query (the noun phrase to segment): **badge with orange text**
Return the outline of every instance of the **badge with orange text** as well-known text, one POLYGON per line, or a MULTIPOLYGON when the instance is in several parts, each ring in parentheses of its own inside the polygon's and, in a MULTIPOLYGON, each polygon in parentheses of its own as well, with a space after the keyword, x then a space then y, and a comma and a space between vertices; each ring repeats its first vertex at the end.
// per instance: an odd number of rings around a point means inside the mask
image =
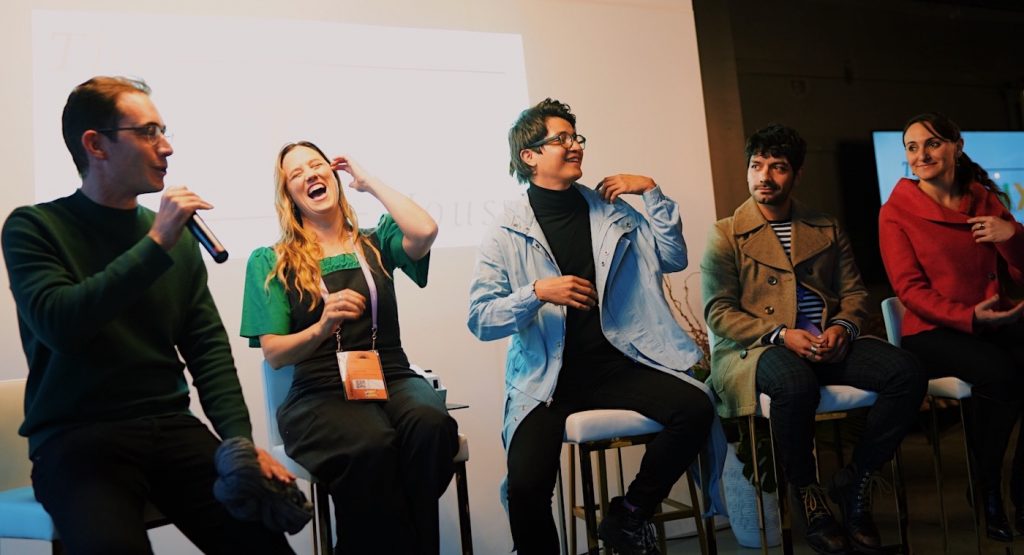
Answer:
POLYGON ((344 385, 346 398, 351 401, 384 401, 388 399, 388 395, 379 356, 376 351, 337 351, 337 357, 341 378, 344 385))

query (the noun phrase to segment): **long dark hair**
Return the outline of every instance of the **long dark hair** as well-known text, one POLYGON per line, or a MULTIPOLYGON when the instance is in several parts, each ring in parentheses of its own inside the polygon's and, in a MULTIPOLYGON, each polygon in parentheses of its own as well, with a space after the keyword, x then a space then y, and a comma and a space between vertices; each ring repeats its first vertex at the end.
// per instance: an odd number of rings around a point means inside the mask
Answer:
MULTIPOLYGON (((972 182, 978 182, 986 189, 996 195, 1005 206, 1010 207, 1010 197, 996 185, 989 177, 987 171, 969 157, 966 152, 962 152, 960 157, 956 161, 954 177, 954 183, 958 193, 964 194, 972 182)), ((958 125, 945 115, 937 112, 928 112, 912 117, 905 125, 903 129, 904 137, 909 127, 916 123, 920 123, 928 129, 931 133, 940 138, 955 143, 961 140, 961 131, 958 125)))

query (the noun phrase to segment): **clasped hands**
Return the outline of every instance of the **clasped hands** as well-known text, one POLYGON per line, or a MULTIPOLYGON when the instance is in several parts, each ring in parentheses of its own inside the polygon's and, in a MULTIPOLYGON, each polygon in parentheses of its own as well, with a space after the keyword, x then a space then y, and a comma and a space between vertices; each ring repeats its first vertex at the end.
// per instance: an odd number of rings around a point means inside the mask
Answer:
POLYGON ((850 338, 847 330, 843 325, 835 324, 830 326, 819 335, 815 335, 802 329, 796 328, 786 328, 783 345, 795 354, 812 362, 821 363, 833 363, 841 361, 845 357, 850 345, 850 338))

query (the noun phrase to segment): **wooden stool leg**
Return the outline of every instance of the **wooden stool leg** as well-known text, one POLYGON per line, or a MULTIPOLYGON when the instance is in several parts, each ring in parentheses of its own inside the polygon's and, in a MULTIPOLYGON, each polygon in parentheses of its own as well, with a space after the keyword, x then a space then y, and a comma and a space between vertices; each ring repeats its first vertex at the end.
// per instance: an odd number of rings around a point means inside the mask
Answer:
POLYGON ((333 542, 331 526, 330 498, 326 486, 318 482, 314 482, 312 486, 314 491, 314 503, 316 512, 317 528, 317 535, 319 542, 319 553, 323 555, 330 555, 333 551, 333 542))
MULTIPOLYGON (((768 551, 767 544, 766 525, 766 517, 764 507, 762 481, 759 469, 759 464, 752 464, 753 476, 753 483, 756 493, 755 499, 759 522, 759 532, 762 554, 767 555, 768 551)), ((748 416, 748 439, 750 443, 751 453, 751 457, 753 461, 759 461, 759 457, 757 451, 757 439, 755 433, 756 428, 754 415, 748 416)))
POLYGON ((468 492, 468 485, 466 470, 466 463, 464 461, 456 464, 456 471, 455 476, 457 491, 460 532, 461 550, 462 555, 472 555, 473 553, 470 510, 468 492))
POLYGON ((568 555, 567 525, 565 517, 565 500, 562 477, 562 462, 560 456, 558 472, 556 476, 556 488, 558 496, 558 516, 559 520, 558 527, 560 534, 560 541, 561 555, 568 555))
MULTIPOLYGON (((700 499, 699 509, 701 515, 709 512, 712 506, 711 493, 708 483, 711 473, 709 459, 705 453, 701 453, 698 457, 701 480, 700 499)), ((704 531, 706 535, 704 536, 707 546, 706 552, 702 550, 703 555, 717 555, 717 543, 715 521, 714 516, 702 517, 704 531)))
POLYGON ((570 514, 570 535, 571 555, 578 555, 577 539, 578 533, 577 529, 576 502, 576 470, 576 462, 575 458, 576 452, 576 446, 573 444, 569 444, 568 452, 569 472, 569 484, 570 500, 569 504, 570 514))
MULTIPOLYGON (((609 499, 606 453, 604 449, 597 449, 591 452, 597 457, 598 463, 599 510, 602 519, 607 516, 610 504, 609 499)), ((605 545, 604 551, 605 555, 613 555, 611 548, 605 545)), ((594 531, 596 537, 596 527, 594 531)))
POLYGON ((596 516, 596 503, 594 487, 594 478, 590 451, 583 445, 579 445, 580 476, 581 480, 588 547, 588 553, 592 555, 598 555, 597 521, 596 516))
POLYGON ((686 478, 689 495, 694 514, 694 519, 695 527, 697 532, 700 549, 702 555, 708 555, 708 544, 705 527, 703 523, 702 510, 702 504, 700 501, 699 493, 690 471, 687 471, 686 478))

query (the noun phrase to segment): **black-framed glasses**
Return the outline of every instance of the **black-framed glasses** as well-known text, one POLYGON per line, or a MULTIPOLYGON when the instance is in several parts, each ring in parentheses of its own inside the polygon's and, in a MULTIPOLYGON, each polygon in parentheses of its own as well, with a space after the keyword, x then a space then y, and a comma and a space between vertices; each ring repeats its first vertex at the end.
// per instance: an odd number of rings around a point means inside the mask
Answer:
POLYGON ((97 132, 110 133, 120 131, 131 131, 144 138, 152 145, 156 145, 162 137, 170 141, 172 135, 168 134, 166 126, 161 126, 154 123, 150 123, 142 126, 134 126, 110 128, 96 129, 97 132))
POLYGON ((574 142, 579 145, 581 150, 585 149, 586 139, 584 136, 577 134, 571 134, 566 132, 562 132, 556 135, 548 137, 527 145, 527 148, 536 148, 550 144, 558 144, 568 150, 574 142))

